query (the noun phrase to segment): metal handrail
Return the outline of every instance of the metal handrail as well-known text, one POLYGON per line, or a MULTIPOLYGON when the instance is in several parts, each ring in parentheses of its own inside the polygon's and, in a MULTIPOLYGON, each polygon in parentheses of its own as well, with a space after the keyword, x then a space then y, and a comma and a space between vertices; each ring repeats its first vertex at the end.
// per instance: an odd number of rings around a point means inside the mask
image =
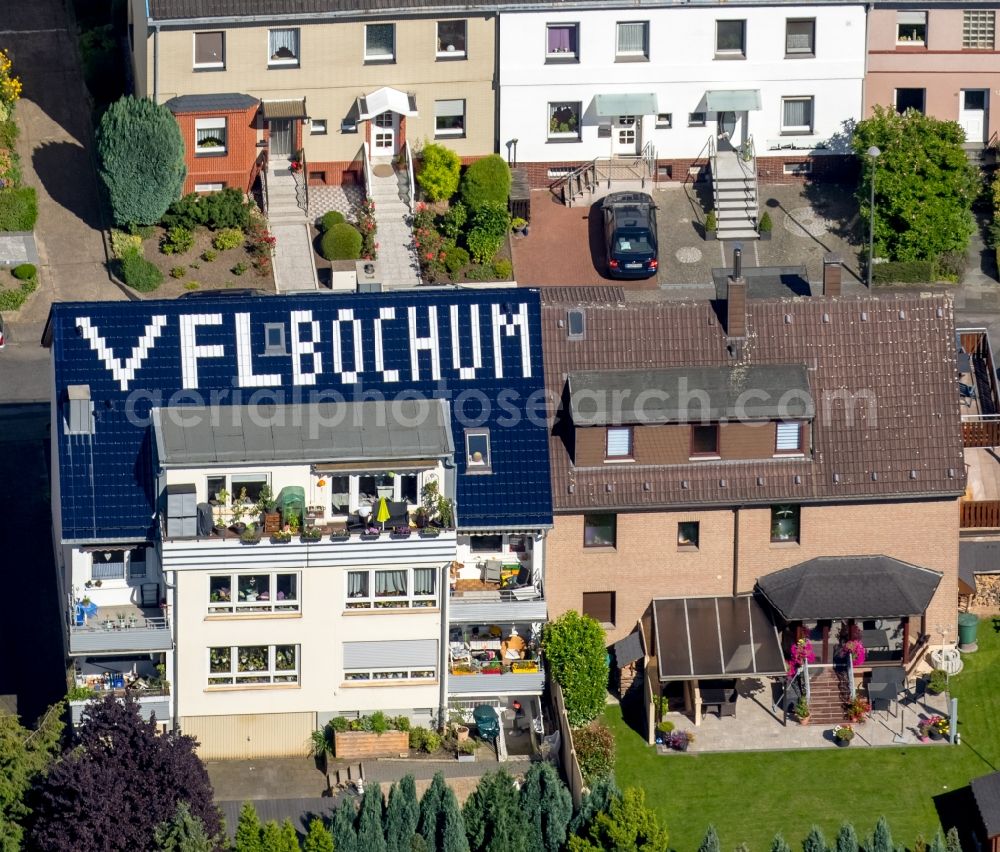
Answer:
POLYGON ((260 176, 262 185, 262 201, 264 209, 260 211, 266 215, 268 203, 268 197, 267 174, 269 157, 266 148, 257 157, 251 171, 247 189, 247 195, 252 194, 253 185, 257 177, 260 176))
POLYGON ((656 171, 656 149, 650 139, 643 147, 639 157, 645 164, 647 173, 655 187, 657 178, 656 171))
POLYGON ((296 158, 300 164, 300 173, 302 178, 303 198, 304 205, 298 201, 298 191, 296 191, 296 200, 299 207, 308 215, 309 207, 308 174, 308 168, 304 147, 296 153, 296 158))
POLYGON ((590 173, 592 185, 596 184, 597 176, 597 167, 598 158, 583 164, 568 174, 560 178, 549 186, 553 195, 557 195, 565 206, 571 206, 576 197, 585 191, 583 180, 584 175, 590 173), (567 197, 567 187, 570 191, 567 197))
POLYGON ((718 210, 719 200, 718 196, 717 165, 717 142, 714 135, 710 135, 707 144, 707 156, 709 161, 712 180, 712 187, 713 207, 718 217, 718 210))
POLYGON ((366 198, 371 198, 371 191, 373 178, 371 169, 370 158, 367 141, 362 144, 362 151, 363 165, 365 180, 365 192, 366 198))
POLYGON ((404 145, 407 176, 408 183, 407 202, 411 213, 412 213, 415 199, 415 179, 411 149, 409 141, 407 139, 404 145))
MULTIPOLYGON (((702 159, 702 156, 710 146, 714 138, 710 136, 697 155, 692 162, 695 163, 702 159)), ((686 186, 691 177, 690 169, 686 175, 685 174, 684 185, 686 186)))
MULTIPOLYGON (((118 624, 122 621, 116 617, 112 618, 108 617, 102 618, 98 615, 94 624, 82 625, 70 624, 70 633, 75 634, 102 632, 119 632, 118 624), (112 625, 109 629, 106 625, 109 621, 112 625)), ((147 630, 169 630, 166 618, 158 617, 137 616, 135 627, 126 623, 120 632, 147 630)))

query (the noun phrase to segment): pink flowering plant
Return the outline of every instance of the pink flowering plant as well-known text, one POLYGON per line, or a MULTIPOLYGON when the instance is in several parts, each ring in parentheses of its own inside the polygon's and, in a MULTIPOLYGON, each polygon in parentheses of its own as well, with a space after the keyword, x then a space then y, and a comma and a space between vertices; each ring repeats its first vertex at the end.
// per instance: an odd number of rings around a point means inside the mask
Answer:
POLYGON ((357 226, 362 238, 361 258, 365 260, 373 260, 377 259, 378 242, 376 242, 377 224, 375 216, 375 205, 372 199, 366 198, 360 206, 357 216, 357 226))
POLYGON ((788 678, 792 679, 807 665, 815 662, 816 656, 811 641, 806 638, 799 638, 791 648, 788 666, 788 678))

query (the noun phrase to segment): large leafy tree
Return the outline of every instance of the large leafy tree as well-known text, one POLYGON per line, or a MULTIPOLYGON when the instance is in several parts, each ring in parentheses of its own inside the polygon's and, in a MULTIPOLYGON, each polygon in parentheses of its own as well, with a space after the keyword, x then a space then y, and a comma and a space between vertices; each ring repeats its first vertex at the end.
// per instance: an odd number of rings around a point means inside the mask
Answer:
POLYGON ((170 110, 147 99, 126 96, 113 103, 103 115, 97 130, 97 149, 100 161, 99 174, 107 189, 115 221, 118 225, 151 224, 158 222, 171 203, 180 197, 186 175, 183 140, 176 120, 170 110))
POLYGON ((62 704, 52 707, 45 713, 34 731, 21 725, 17 717, 12 715, 0 715, 0 852, 20 852, 23 844, 23 825, 30 813, 25 801, 27 792, 56 756, 63 731, 62 717, 62 704))
POLYGON ((932 260, 944 252, 964 252, 974 228, 971 206, 977 192, 977 176, 963 149, 964 131, 956 122, 939 120, 910 109, 901 115, 891 108, 875 107, 873 116, 857 124, 851 143, 862 164, 863 179, 857 195, 866 235, 870 214, 870 193, 873 173, 875 182, 875 255, 894 261, 932 260), (865 153, 874 145, 882 152, 875 161, 865 153))
POLYGON ((111 696, 90 703, 83 712, 78 746, 63 753, 39 786, 31 836, 34 846, 42 852, 142 852, 153 849, 155 827, 174 818, 179 802, 188 802, 191 814, 200 819, 209 837, 217 838, 221 831, 221 817, 213 802, 213 790, 204 766, 195 753, 195 739, 175 732, 159 733, 155 720, 143 721, 133 698, 118 700, 111 696))
POLYGON ((419 817, 419 807, 413 775, 407 775, 397 784, 393 784, 390 790, 385 820, 387 852, 412 852, 412 840, 416 833, 419 817))
POLYGON ((550 672, 562 688, 568 720, 573 727, 585 725, 600 715, 605 705, 608 679, 608 665, 604 631, 594 618, 570 610, 556 620, 547 624, 543 632, 542 644, 550 672))
POLYGON ((573 812, 571 795, 552 764, 545 762, 536 762, 529 767, 521 788, 521 810, 528 834, 528 848, 534 852, 560 852, 566 840, 567 828, 573 812))
POLYGON ((535 852, 536 848, 528 844, 528 824, 521 809, 521 796, 514 784, 513 778, 504 770, 483 775, 463 807, 462 814, 470 849, 474 852, 535 852))

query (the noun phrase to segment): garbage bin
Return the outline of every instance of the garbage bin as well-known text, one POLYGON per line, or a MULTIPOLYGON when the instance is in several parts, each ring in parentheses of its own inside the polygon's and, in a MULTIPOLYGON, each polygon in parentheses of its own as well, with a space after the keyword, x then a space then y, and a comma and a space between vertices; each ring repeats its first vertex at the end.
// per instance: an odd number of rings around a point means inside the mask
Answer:
POLYGON ((977 650, 977 631, 979 620, 976 615, 969 613, 959 613, 958 620, 959 650, 966 654, 977 650))
POLYGON ((481 737, 486 740, 493 739, 499 736, 499 721, 496 710, 492 706, 486 705, 478 705, 473 712, 473 718, 481 737))

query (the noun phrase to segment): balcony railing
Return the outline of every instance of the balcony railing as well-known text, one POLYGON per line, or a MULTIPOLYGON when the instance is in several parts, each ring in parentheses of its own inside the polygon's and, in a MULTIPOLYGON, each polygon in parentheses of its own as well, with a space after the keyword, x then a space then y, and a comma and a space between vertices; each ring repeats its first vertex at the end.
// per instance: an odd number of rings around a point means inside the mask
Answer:
POLYGON ((522 673, 505 671, 501 674, 490 674, 482 673, 460 674, 450 673, 448 680, 448 694, 453 695, 465 695, 540 694, 544 688, 544 668, 537 663, 537 671, 527 671, 522 673))
MULTIPOLYGON (((118 689, 109 692, 117 697, 122 698, 127 694, 137 700, 142 718, 148 721, 154 714, 157 722, 167 722, 171 716, 169 696, 169 689, 163 688, 139 691, 118 689)), ((71 700, 69 704, 72 724, 77 725, 81 724, 83 712, 89 702, 94 699, 101 699, 108 695, 109 691, 95 691, 92 698, 81 700, 71 700)))
POLYGON ((533 587, 529 587, 522 589, 507 589, 492 591, 469 591, 456 594, 449 599, 449 623, 470 623, 489 624, 497 622, 538 622, 547 620, 547 605, 541 592, 533 587))
POLYGON ((134 619, 126 618, 124 622, 116 618, 92 618, 82 625, 72 624, 69 631, 70 651, 71 655, 100 654, 138 653, 170 650, 172 646, 171 632, 165 617, 149 617, 142 615, 134 619))

